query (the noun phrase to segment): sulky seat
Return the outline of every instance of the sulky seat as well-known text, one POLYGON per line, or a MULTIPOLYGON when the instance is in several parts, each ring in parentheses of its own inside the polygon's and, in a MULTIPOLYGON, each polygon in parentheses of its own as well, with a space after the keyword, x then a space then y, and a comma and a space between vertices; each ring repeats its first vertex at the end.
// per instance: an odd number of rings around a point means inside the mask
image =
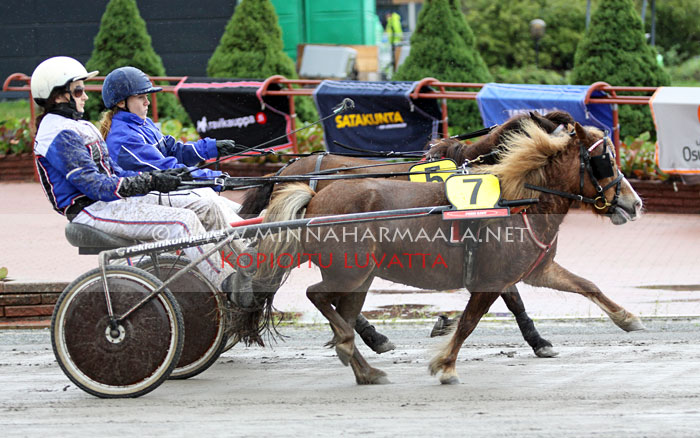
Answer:
POLYGON ((131 246, 139 243, 139 242, 118 237, 108 234, 90 226, 81 224, 68 223, 65 228, 65 235, 69 243, 79 249, 79 254, 97 254, 102 251, 122 247, 131 246))

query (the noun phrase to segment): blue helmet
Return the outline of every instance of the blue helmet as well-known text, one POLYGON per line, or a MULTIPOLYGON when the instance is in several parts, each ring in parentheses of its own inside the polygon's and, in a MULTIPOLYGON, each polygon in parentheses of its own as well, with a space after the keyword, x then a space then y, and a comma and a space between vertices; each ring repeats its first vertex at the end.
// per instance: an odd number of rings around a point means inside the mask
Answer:
POLYGON ((134 67, 122 67, 114 70, 106 76, 103 84, 102 93, 102 97, 105 107, 109 109, 113 108, 120 102, 125 100, 131 96, 152 93, 162 91, 162 87, 154 87, 147 75, 140 70, 134 67))

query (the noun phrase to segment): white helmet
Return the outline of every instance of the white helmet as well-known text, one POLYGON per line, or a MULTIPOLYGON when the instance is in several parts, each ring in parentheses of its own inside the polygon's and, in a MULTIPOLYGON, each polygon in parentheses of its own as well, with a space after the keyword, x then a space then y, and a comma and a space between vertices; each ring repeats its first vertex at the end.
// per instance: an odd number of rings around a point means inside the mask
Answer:
POLYGON ((98 70, 88 73, 83 65, 75 59, 63 56, 58 56, 47 59, 40 63, 36 68, 32 74, 30 84, 33 97, 36 103, 40 105, 44 104, 55 87, 63 87, 74 81, 88 79, 98 75, 98 70))

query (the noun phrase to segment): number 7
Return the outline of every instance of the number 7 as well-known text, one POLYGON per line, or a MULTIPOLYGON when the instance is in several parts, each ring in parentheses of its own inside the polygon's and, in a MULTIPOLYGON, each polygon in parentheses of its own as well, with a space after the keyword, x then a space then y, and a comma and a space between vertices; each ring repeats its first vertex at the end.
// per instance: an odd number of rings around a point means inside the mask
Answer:
POLYGON ((473 205, 477 203, 477 197, 478 191, 482 182, 482 179, 478 178, 475 178, 471 179, 462 179, 463 183, 475 183, 475 185, 471 195, 470 202, 473 205))

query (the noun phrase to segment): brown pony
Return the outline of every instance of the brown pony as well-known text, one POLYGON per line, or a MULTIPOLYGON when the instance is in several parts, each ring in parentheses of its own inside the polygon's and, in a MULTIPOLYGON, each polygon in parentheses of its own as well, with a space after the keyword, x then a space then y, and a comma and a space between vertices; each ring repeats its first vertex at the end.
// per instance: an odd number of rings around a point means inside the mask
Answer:
MULTIPOLYGON (((498 160, 498 146, 506 134, 519 130, 523 121, 531 120, 548 133, 552 133, 559 126, 573 125, 574 121, 570 114, 562 111, 553 111, 542 116, 534 112, 517 115, 500 125, 471 145, 467 145, 453 138, 434 140, 427 145, 426 158, 431 159, 449 158, 454 160, 458 166, 473 161, 477 164, 495 164, 498 160)), ((355 174, 407 172, 416 162, 389 164, 376 166, 381 163, 376 160, 329 154, 319 154, 301 158, 291 162, 278 173, 279 176, 306 175, 320 171, 337 170, 337 174, 355 174)), ((257 217, 268 204, 273 191, 284 185, 271 183, 247 191, 238 214, 242 217, 257 217)), ((318 192, 334 181, 321 180, 316 182, 314 190, 318 192)), ((396 176, 391 179, 408 180, 408 176, 396 176)))
MULTIPOLYGON (((441 139, 431 142, 425 156, 429 159, 451 158, 459 165, 464 163, 493 164, 498 161, 499 145, 506 134, 520 130, 523 121, 531 120, 548 133, 555 131, 560 125, 565 127, 573 125, 574 121, 570 114, 562 111, 553 111, 542 116, 534 112, 514 116, 471 145, 467 145, 455 139, 441 139)), ((337 174, 346 174, 407 172, 415 162, 378 165, 378 161, 374 160, 338 155, 320 154, 299 159, 286 166, 278 175, 282 176, 303 175, 324 170, 337 170, 337 174)), ((527 313, 516 286, 512 285, 503 293, 502 298, 507 307, 514 315, 524 338, 538 357, 553 357, 557 355, 549 341, 541 337, 527 313)), ((270 184, 247 191, 239 214, 243 217, 257 216, 267 205, 273 190, 279 190, 285 184, 270 184)), ((320 181, 314 182, 314 190, 318 193, 334 181, 320 181)), ((408 176, 397 176, 390 179, 408 180, 408 176)), ((556 251, 555 247, 552 252, 552 258, 556 251)))
MULTIPOLYGON (((540 202, 528 208, 526 212, 499 219, 491 219, 481 222, 487 230, 521 230, 519 237, 511 240, 487 239, 481 244, 473 278, 469 287, 470 297, 451 340, 431 361, 429 367, 431 374, 442 372, 440 382, 447 384, 458 383, 455 364, 461 345, 500 294, 521 280, 529 284, 581 294, 596 303, 618 326, 627 331, 643 329, 640 320, 604 295, 593 283, 571 273, 553 261, 553 255, 546 250, 554 244, 561 222, 576 197, 594 205, 593 212, 607 216, 617 225, 641 216, 642 201, 616 168, 608 140, 595 128, 583 128, 576 122, 574 135, 551 136, 531 122, 524 122, 521 132, 506 136, 500 163, 479 170, 494 174, 500 179, 504 199, 539 197, 540 202), (582 162, 586 171, 578 173, 582 162)), ((328 320, 334 333, 333 344, 342 363, 351 365, 358 384, 387 383, 386 373, 370 366, 355 347, 353 327, 373 278, 377 277, 420 288, 454 289, 463 287, 463 249, 435 237, 441 234, 449 236, 449 224, 436 214, 417 218, 322 226, 318 234, 301 233, 297 238, 268 237, 260 243, 260 251, 269 254, 288 253, 303 260, 307 258, 321 267, 322 281, 307 288, 307 296, 328 320), (421 231, 432 239, 396 239, 397 232, 420 237, 421 231)), ((317 194, 304 184, 286 185, 274 198, 265 216, 266 221, 290 220, 305 213, 306 217, 444 205, 448 204, 443 184, 377 180, 339 180, 317 194)), ((256 276, 262 281, 271 278, 273 287, 285 272, 271 271, 266 263, 256 276)))

